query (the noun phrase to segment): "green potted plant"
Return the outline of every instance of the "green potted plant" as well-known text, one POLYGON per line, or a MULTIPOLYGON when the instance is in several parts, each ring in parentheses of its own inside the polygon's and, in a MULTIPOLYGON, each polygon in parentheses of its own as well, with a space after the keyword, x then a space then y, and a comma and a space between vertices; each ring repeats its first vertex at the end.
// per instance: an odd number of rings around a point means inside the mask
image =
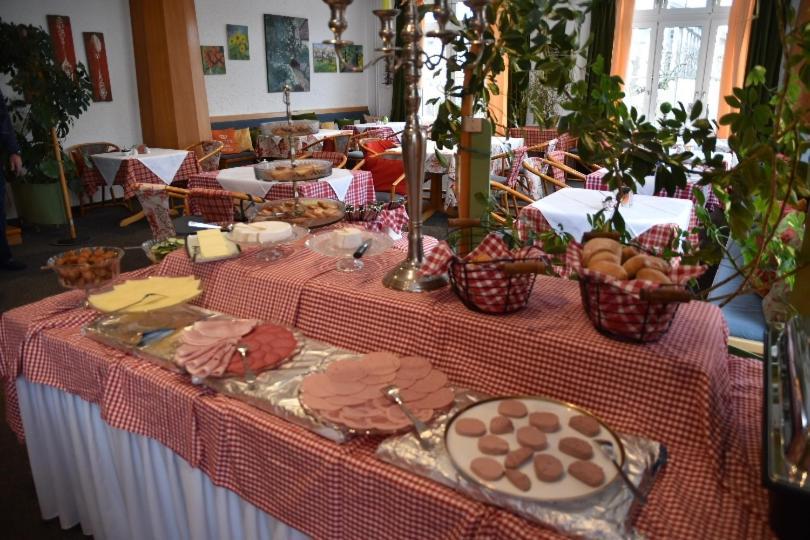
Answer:
MULTIPOLYGON (((607 180, 612 188, 635 187, 653 174, 658 185, 669 191, 687 186, 687 174, 701 174, 701 186, 710 186, 720 201, 724 212, 718 224, 700 205, 697 209, 703 234, 710 240, 697 247, 686 243, 687 230, 677 241, 687 254, 687 262, 696 259, 712 264, 729 255, 727 247, 731 238, 741 247, 743 261, 736 268, 742 282, 727 298, 761 288, 764 281, 788 283, 807 263, 798 252, 806 225, 788 210, 802 209, 803 201, 809 196, 807 156, 810 111, 798 97, 810 91, 810 24, 796 25, 794 11, 779 22, 783 51, 783 79, 777 89, 766 86, 763 67, 754 68, 743 86, 724 99, 737 110, 718 120, 731 129, 728 144, 738 163, 728 169, 717 151, 717 124, 703 116, 703 104, 698 100, 688 109, 682 104, 662 104, 659 118, 647 118, 624 104, 621 78, 605 74, 601 57, 590 66, 593 83, 571 80, 576 67, 586 55, 588 47, 581 47, 577 32, 586 12, 574 2, 546 2, 540 6, 533 0, 493 0, 487 11, 486 43, 479 56, 465 53, 464 44, 475 38, 471 29, 463 29, 450 50, 460 51, 448 60, 444 100, 439 100, 431 137, 441 145, 458 142, 461 128, 460 99, 473 97, 475 113, 485 113, 491 96, 499 93, 495 78, 506 69, 504 55, 525 74, 531 65, 536 72, 536 83, 561 97, 563 113, 557 127, 579 138, 578 149, 587 162, 603 164, 608 170, 607 180), (465 86, 458 85, 457 72, 467 72, 465 86)), ((622 214, 618 211, 606 226, 624 233, 622 214)))
MULTIPOLYGON (((15 24, 0 20, 0 43, 13 44, 0 49, 0 72, 7 76, 14 95, 4 97, 12 119, 26 172, 22 177, 5 176, 13 181, 13 190, 18 213, 24 221, 44 225, 65 223, 65 218, 57 163, 50 131, 54 128, 60 141, 66 136, 73 122, 89 107, 92 91, 90 80, 83 65, 79 64, 73 78, 55 64, 50 37, 43 29, 29 25, 15 24)), ((72 160, 64 160, 65 174, 73 190, 77 191, 78 178, 72 160)), ((2 156, 3 163, 8 163, 8 156, 2 156)))

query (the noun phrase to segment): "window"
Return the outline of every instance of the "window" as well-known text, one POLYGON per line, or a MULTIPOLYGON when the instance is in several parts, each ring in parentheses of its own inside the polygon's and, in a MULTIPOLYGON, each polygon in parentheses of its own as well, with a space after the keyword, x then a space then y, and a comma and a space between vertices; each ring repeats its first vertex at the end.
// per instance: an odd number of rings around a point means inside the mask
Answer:
MULTIPOLYGON (((445 64, 442 60, 435 69, 431 71, 426 65, 422 70, 420 85, 422 93, 421 99, 420 120, 426 123, 434 121, 437 113, 437 105, 428 104, 428 101, 436 97, 443 98, 446 79, 445 64)), ((471 15, 472 11, 461 0, 451 0, 450 5, 458 19, 462 21, 471 15)), ((439 39, 423 37, 424 51, 430 55, 437 55, 443 50, 439 39)), ((422 29, 424 33, 438 29, 433 13, 427 12, 423 20, 422 29)), ((464 72, 456 72, 454 76, 458 85, 463 85, 464 72)))
POLYGON ((704 103, 704 114, 711 119, 715 119, 719 98, 719 85, 725 47, 730 0, 637 0, 635 9, 625 89, 626 94, 625 103, 651 118, 660 114, 660 105, 665 102, 675 104, 680 101, 688 108, 698 99, 704 103))

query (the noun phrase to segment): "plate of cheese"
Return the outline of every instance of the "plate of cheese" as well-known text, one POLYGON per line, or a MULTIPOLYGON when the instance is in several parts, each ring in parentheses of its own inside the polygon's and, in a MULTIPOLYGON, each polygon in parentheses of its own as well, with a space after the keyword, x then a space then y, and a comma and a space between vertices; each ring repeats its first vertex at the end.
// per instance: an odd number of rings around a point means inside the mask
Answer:
POLYGON ((190 235, 186 237, 186 249, 189 257, 194 263, 211 262, 226 259, 238 256, 241 251, 240 246, 231 240, 218 229, 208 229, 200 231, 194 235, 190 235))
POLYGON ((115 285, 111 291, 88 296, 88 304, 100 312, 142 313, 167 308, 192 300, 202 292, 199 279, 193 276, 174 277, 155 276, 142 279, 128 280, 122 283, 115 285))

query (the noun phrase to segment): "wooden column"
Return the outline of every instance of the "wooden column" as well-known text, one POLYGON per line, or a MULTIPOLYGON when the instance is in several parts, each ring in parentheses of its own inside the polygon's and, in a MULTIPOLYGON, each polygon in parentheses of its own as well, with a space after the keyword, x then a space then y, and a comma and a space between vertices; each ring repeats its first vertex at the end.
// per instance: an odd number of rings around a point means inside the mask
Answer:
POLYGON ((206 92, 202 71, 197 23, 194 0, 130 0, 130 7, 141 119, 144 142, 147 146, 171 148, 183 148, 211 136, 206 92))

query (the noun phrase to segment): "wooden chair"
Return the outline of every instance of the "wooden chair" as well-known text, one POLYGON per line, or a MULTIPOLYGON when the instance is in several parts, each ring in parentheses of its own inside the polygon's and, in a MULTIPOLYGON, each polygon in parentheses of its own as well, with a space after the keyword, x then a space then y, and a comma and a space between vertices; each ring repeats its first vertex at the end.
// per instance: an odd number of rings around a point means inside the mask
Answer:
POLYGON ((332 162, 334 168, 344 168, 349 158, 344 154, 336 152, 314 151, 313 152, 301 155, 298 159, 315 159, 326 160, 332 162))
POLYGON ((135 185, 135 193, 143 209, 143 213, 150 227, 154 239, 161 240, 175 235, 176 233, 172 218, 173 210, 170 206, 170 199, 177 199, 182 201, 183 206, 187 208, 189 190, 160 184, 140 183, 135 185))
POLYGON ((75 145, 68 148, 64 151, 74 164, 82 185, 82 190, 78 195, 80 214, 84 215, 86 207, 99 206, 107 206, 107 192, 109 194, 111 204, 130 207, 123 199, 116 200, 112 187, 107 185, 105 180, 97 170, 90 156, 94 154, 113 152, 121 150, 119 146, 108 142, 93 142, 75 145), (96 205, 92 203, 93 196, 99 187, 101 191, 101 202, 96 205), (87 200, 87 205, 82 201, 87 200))
POLYGON ((564 184, 569 187, 584 187, 586 180, 586 174, 573 168, 565 163, 566 158, 575 158, 581 162, 581 159, 577 156, 568 152, 560 150, 555 150, 547 153, 546 157, 537 158, 542 163, 548 165, 551 175, 558 184, 564 184))
POLYGON ((264 203, 265 199, 245 193, 228 191, 219 189, 203 188, 191 188, 188 192, 188 208, 191 215, 199 215, 208 223, 214 223, 223 225, 235 222, 235 210, 239 210, 241 220, 247 220, 247 212, 243 204, 245 202, 256 204, 264 203))
POLYGON ((391 201, 395 200, 397 194, 403 195, 407 195, 407 183, 403 182, 405 178, 403 158, 401 152, 382 151, 384 152, 370 152, 367 157, 354 166, 352 170, 365 170, 371 172, 374 185, 375 192, 388 193, 391 201))
POLYGON ((224 143, 220 141, 210 140, 204 140, 189 146, 185 149, 188 151, 194 151, 200 170, 205 172, 218 170, 222 150, 224 143))
MULTIPOLYGON (((528 191, 536 199, 550 194, 560 189, 570 187, 564 180, 559 180, 545 173, 548 169, 543 168, 544 162, 542 158, 530 157, 523 160, 523 167, 526 172, 539 178, 540 182, 540 190, 535 189, 535 186, 529 185, 528 191)), ((527 177, 527 182, 531 184, 530 180, 527 177)))
POLYGON ((508 186, 496 181, 492 180, 490 182, 491 197, 496 206, 490 213, 491 218, 501 224, 507 223, 508 219, 517 220, 520 210, 524 207, 534 202, 532 198, 508 186))

